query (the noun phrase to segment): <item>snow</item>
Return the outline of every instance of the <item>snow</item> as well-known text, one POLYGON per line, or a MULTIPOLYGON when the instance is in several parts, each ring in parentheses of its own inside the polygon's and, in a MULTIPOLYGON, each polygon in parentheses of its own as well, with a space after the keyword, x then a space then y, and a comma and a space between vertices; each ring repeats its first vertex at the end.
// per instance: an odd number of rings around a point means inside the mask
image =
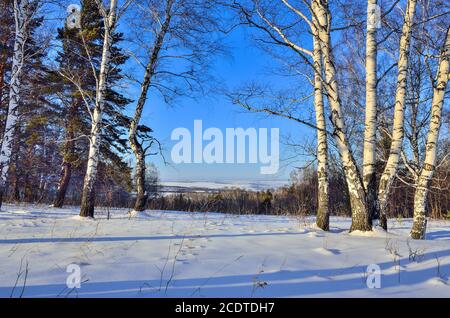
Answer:
POLYGON ((0 296, 29 297, 381 297, 450 297, 450 221, 429 220, 427 240, 417 241, 408 239, 412 219, 389 220, 390 232, 382 232, 349 234, 350 218, 331 217, 331 232, 324 232, 316 228, 313 217, 264 216, 239 216, 214 213, 199 213, 152 211, 137 214, 125 209, 110 209, 110 220, 106 210, 97 209, 96 218, 88 220, 77 218, 78 207, 57 208, 33 205, 4 205, 0 214, 0 296), (366 286, 367 268, 372 263, 381 268, 381 289, 371 289, 366 286), (65 283, 69 275, 66 271, 68 264, 79 264, 81 269, 81 288, 68 288, 65 283))

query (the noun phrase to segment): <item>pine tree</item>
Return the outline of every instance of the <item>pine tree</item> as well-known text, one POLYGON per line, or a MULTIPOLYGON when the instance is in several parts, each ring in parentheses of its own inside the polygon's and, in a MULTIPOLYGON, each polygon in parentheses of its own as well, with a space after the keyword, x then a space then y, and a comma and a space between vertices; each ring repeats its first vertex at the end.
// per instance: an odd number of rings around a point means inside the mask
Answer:
MULTIPOLYGON (((57 60, 60 68, 59 73, 66 76, 55 75, 57 81, 62 82, 61 114, 65 135, 61 151, 63 159, 61 170, 61 178, 59 182, 53 206, 62 207, 71 178, 74 172, 80 177, 84 172, 89 144, 87 139, 79 137, 89 135, 91 124, 91 117, 80 89, 91 98, 89 107, 93 107, 95 100, 96 83, 92 68, 98 73, 100 66, 102 52, 103 32, 103 19, 99 13, 96 2, 92 0, 82 0, 81 5, 81 29, 64 27, 58 30, 58 38, 62 43, 62 49, 59 53, 57 60), (78 83, 80 87, 75 86, 74 81, 78 83)), ((104 115, 102 119, 103 125, 102 141, 100 147, 100 164, 115 167, 116 172, 121 174, 121 181, 116 183, 126 185, 130 183, 122 180, 131 180, 131 171, 119 156, 127 151, 127 141, 124 134, 129 124, 130 119, 123 114, 125 107, 132 101, 113 88, 123 79, 121 67, 127 59, 123 52, 118 46, 122 40, 122 34, 114 33, 111 51, 111 62, 106 91, 104 115)), ((109 177, 100 172, 97 184, 104 184, 109 177)), ((99 168, 99 172, 112 171, 108 167, 99 168)), ((140 132, 150 132, 148 128, 141 126, 140 132)))

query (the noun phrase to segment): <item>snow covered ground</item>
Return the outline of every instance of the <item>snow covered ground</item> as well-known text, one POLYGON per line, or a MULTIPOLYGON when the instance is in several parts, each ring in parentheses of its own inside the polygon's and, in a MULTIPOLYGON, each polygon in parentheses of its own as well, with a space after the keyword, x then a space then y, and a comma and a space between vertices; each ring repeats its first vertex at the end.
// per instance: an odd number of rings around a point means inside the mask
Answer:
POLYGON ((430 221, 427 241, 408 241, 408 234, 412 220, 389 220, 391 230, 388 234, 376 231, 369 235, 362 233, 349 234, 350 219, 332 217, 332 231, 328 234, 314 228, 314 218, 297 218, 270 216, 237 216, 216 214, 153 211, 131 218, 124 209, 111 211, 111 219, 107 219, 106 210, 98 210, 96 220, 82 220, 77 217, 77 208, 56 209, 40 206, 24 206, 4 205, 0 214, 0 297, 7 297, 178 297, 378 297, 450 297, 450 221, 430 221), (369 264, 377 264, 381 269, 381 289, 368 289, 366 269, 369 264), (69 264, 78 264, 81 269, 81 289, 67 288, 66 283, 69 274, 66 270, 69 264))

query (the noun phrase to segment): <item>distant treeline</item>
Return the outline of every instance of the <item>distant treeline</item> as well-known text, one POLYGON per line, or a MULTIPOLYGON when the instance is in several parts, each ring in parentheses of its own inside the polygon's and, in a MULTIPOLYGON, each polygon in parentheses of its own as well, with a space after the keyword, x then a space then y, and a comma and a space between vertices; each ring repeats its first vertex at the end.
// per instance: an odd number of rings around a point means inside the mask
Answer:
MULTIPOLYGON (((314 215, 317 210, 317 173, 313 167, 292 175, 290 185, 281 188, 258 191, 239 189, 228 189, 212 192, 197 192, 166 194, 162 194, 158 191, 156 170, 150 170, 153 176, 148 176, 147 190, 150 196, 147 205, 147 209, 198 212, 219 212, 235 214, 301 215, 314 215)), ((432 185, 432 190, 428 201, 430 217, 435 218, 448 218, 450 213, 450 193, 446 180, 447 171, 438 169, 432 185)), ((330 211, 332 215, 341 216, 351 216, 351 210, 344 177, 339 171, 331 171, 330 175, 329 198, 330 211)), ((128 208, 132 209, 134 202, 134 196, 127 188, 108 183, 98 184, 97 206, 128 208)), ((398 179, 395 183, 392 198, 389 204, 389 217, 413 217, 413 204, 414 188, 398 179)), ((23 194, 16 200, 13 192, 9 192, 9 202, 22 201, 33 203, 47 203, 51 205, 55 190, 46 192, 32 191, 23 194)), ((81 195, 78 183, 74 181, 74 185, 70 187, 67 194, 66 203, 70 205, 78 205, 81 195)), ((80 184, 83 180, 78 180, 80 184)))
MULTIPOLYGON (((309 169, 292 179, 290 186, 264 191, 255 191, 238 189, 226 190, 214 193, 201 192, 197 193, 182 193, 156 197, 148 202, 149 209, 201 212, 222 212, 236 214, 260 214, 283 215, 314 215, 317 210, 317 174, 313 169, 309 169)), ((341 173, 331 173, 329 183, 329 203, 331 215, 339 216, 351 216, 350 202, 345 181, 341 173)), ((395 183, 392 198, 389 203, 389 212, 388 217, 413 217, 413 203, 414 189, 398 180, 395 183)), ((446 218, 450 216, 450 193, 445 184, 445 175, 442 180, 443 184, 435 184, 436 191, 431 191, 429 199, 429 217, 434 218, 446 218)), ((433 183, 438 183, 437 178, 433 183)))

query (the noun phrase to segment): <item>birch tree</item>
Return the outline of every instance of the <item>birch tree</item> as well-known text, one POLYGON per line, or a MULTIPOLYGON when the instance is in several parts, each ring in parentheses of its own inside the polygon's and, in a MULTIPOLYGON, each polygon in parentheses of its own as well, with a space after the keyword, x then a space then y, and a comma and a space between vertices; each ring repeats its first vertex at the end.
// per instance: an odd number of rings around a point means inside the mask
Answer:
MULTIPOLYGON (((329 220, 330 214, 328 206, 329 204, 328 187, 328 148, 326 127, 324 101, 323 98, 323 83, 322 85, 323 70, 321 44, 319 36, 319 31, 320 25, 316 16, 313 16, 312 32, 313 34, 313 52, 314 74, 314 105, 316 118, 317 132, 317 159, 318 163, 317 167, 318 189, 318 203, 316 221, 317 226, 322 229, 328 231, 329 229, 329 220)), ((313 11, 317 9, 317 4, 313 0, 312 5, 313 11)))
POLYGON ((155 74, 157 64, 162 46, 170 25, 173 12, 172 11, 174 0, 165 1, 164 17, 160 24, 159 30, 157 31, 153 46, 149 53, 150 57, 146 66, 144 76, 141 85, 141 92, 135 108, 134 115, 131 120, 128 135, 130 144, 136 160, 135 182, 136 184, 136 199, 133 210, 137 212, 145 210, 148 196, 146 192, 146 179, 146 164, 145 160, 146 156, 146 150, 143 146, 143 143, 138 139, 137 130, 147 98, 148 91, 153 78, 155 74))
POLYGON ((10 83, 8 108, 6 122, 1 143, 0 158, 0 209, 2 200, 7 184, 7 176, 10 164, 12 153, 12 148, 15 128, 18 121, 18 108, 20 100, 21 88, 21 79, 25 56, 25 47, 28 36, 28 28, 33 12, 33 3, 28 0, 14 0, 14 10, 15 30, 14 49, 13 53, 11 77, 10 83))
POLYGON ((397 65, 397 83, 395 99, 393 126, 392 136, 389 156, 384 170, 380 179, 378 192, 380 208, 380 220, 382 228, 387 229, 387 222, 386 211, 389 198, 390 189, 394 180, 399 165, 404 134, 404 115, 406 92, 406 86, 408 67, 411 35, 417 0, 408 0, 400 39, 399 54, 397 65))
POLYGON ((377 0, 368 0, 367 4, 366 53, 365 68, 366 72, 365 76, 366 86, 365 127, 364 136, 363 169, 363 183, 366 190, 369 213, 372 219, 378 218, 378 203, 376 181, 376 149, 377 117, 377 43, 376 32, 379 17, 379 10, 377 4, 377 0))
MULTIPOLYGON (((143 40, 135 39, 137 53, 144 51, 140 54, 132 53, 140 67, 144 68, 143 78, 139 81, 140 87, 140 93, 129 128, 128 137, 136 162, 135 177, 136 198, 133 210, 137 212, 145 210, 148 197, 146 190, 146 159, 153 144, 162 147, 155 138, 143 138, 138 131, 145 106, 150 97, 150 88, 160 93, 169 104, 179 97, 193 97, 203 93, 206 87, 206 80, 213 82, 208 73, 208 67, 212 58, 223 51, 220 39, 216 34, 221 28, 215 4, 205 0, 166 0, 162 1, 144 0, 136 3, 143 22, 135 24, 135 29, 140 33, 135 36, 143 35, 143 40)), ((157 151, 150 154, 158 154, 157 151)))
POLYGON ((80 211, 80 216, 85 217, 94 217, 95 190, 94 189, 99 158, 100 144, 102 129, 102 117, 104 109, 107 79, 109 68, 112 40, 113 33, 116 27, 118 8, 117 0, 109 0, 109 9, 107 9, 100 0, 96 0, 98 9, 104 20, 104 35, 101 60, 99 73, 96 76, 96 93, 95 104, 92 116, 92 124, 89 139, 89 149, 87 167, 83 186, 80 211))
POLYGON ((314 14, 316 15, 320 25, 319 32, 319 36, 322 46, 322 51, 324 62, 326 84, 327 96, 332 112, 330 118, 333 125, 333 136, 339 149, 339 153, 343 166, 345 175, 347 182, 352 212, 352 223, 350 231, 358 230, 367 231, 371 231, 371 217, 369 213, 364 185, 357 165, 348 141, 344 128, 344 123, 336 71, 330 33, 331 29, 331 13, 328 6, 328 1, 321 1, 315 0, 317 4, 314 14))
POLYGON ((440 129, 442 122, 442 110, 444 102, 445 92, 449 78, 450 72, 450 27, 448 27, 446 33, 444 42, 441 51, 438 68, 435 80, 433 84, 433 96, 431 104, 431 113, 430 124, 425 149, 425 159, 418 177, 414 199, 414 214, 413 225, 411 231, 411 237, 415 239, 424 239, 425 237, 427 222, 426 217, 427 199, 430 188, 430 184, 435 170, 438 138, 440 129))

